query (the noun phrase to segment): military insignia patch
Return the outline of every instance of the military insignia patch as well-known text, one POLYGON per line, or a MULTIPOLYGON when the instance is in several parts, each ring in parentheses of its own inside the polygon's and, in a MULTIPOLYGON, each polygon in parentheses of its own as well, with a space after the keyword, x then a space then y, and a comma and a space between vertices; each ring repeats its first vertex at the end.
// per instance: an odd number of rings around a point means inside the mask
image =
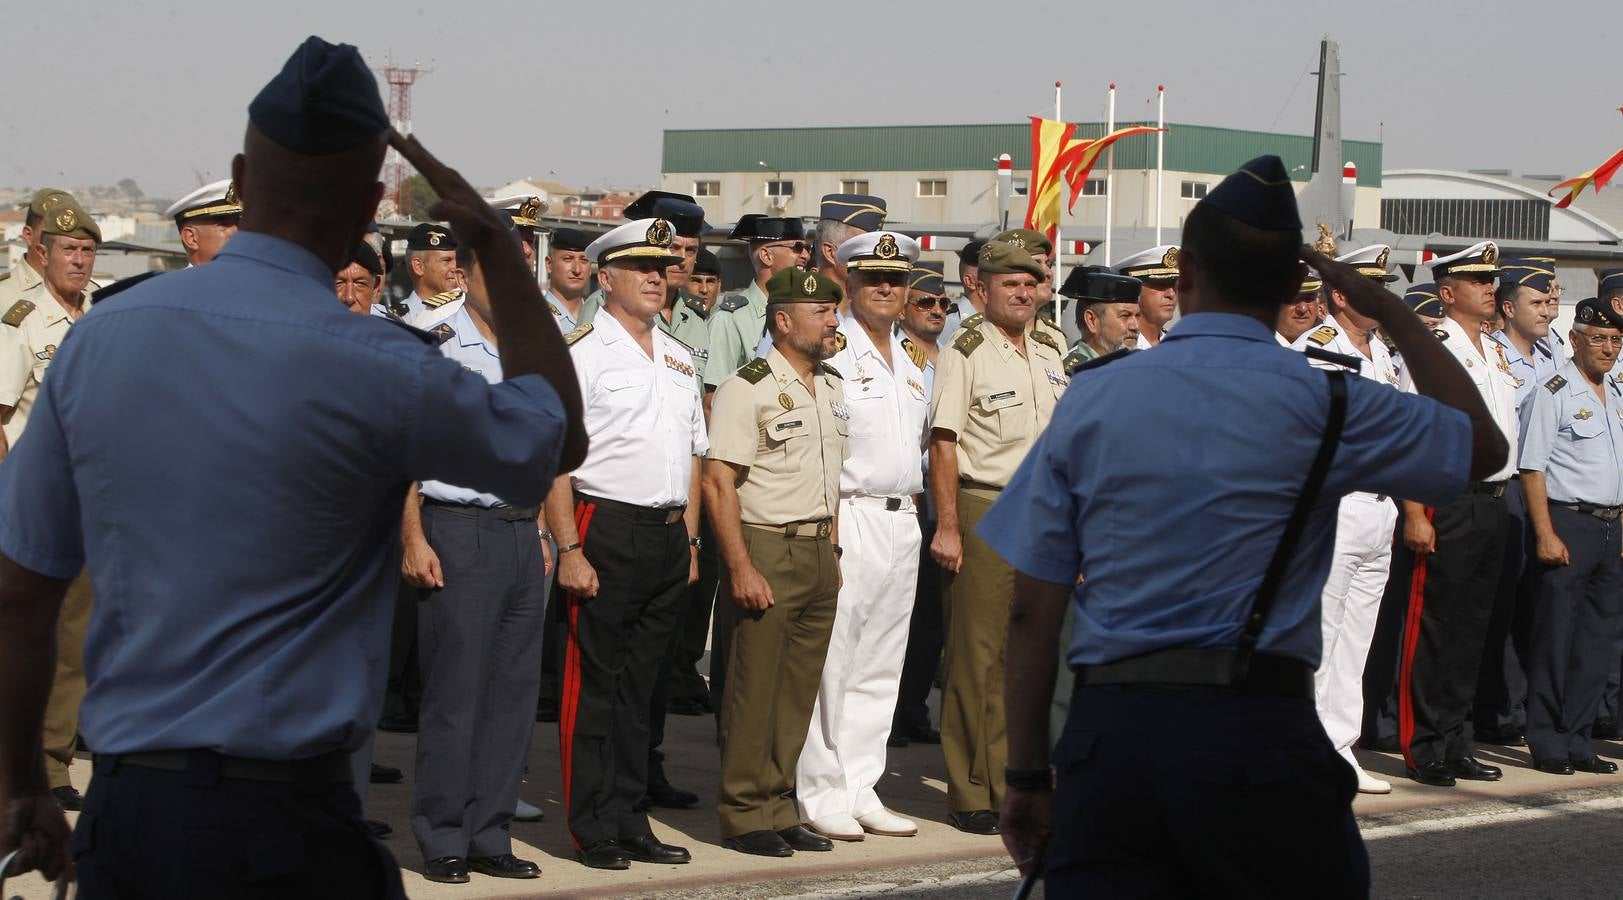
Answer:
POLYGON ((849 414, 843 403, 836 401, 830 401, 830 410, 831 414, 840 419, 850 419, 849 414))
POLYGON ((1314 250, 1327 256, 1333 257, 1337 256, 1337 246, 1329 226, 1322 222, 1317 224, 1318 236, 1313 246, 1314 250))
POLYGON ((900 251, 893 235, 886 233, 881 236, 874 249, 874 253, 877 258, 886 260, 893 259, 900 251))
POLYGON ((771 372, 769 363, 765 359, 757 358, 739 368, 736 373, 748 383, 755 384, 765 379, 771 372))
POLYGON ((915 366, 921 369, 925 367, 927 360, 925 355, 925 351, 909 338, 902 338, 901 343, 903 349, 915 366))
POLYGON ((520 205, 519 210, 520 216, 527 219, 534 219, 539 216, 542 210, 542 202, 540 198, 531 196, 520 205))
POLYGON ((1586 408, 1581 408, 1578 412, 1574 413, 1573 418, 1579 421, 1585 421, 1594 416, 1592 412, 1586 408))
POLYGON ((747 298, 739 294, 735 294, 724 298, 719 303, 718 308, 724 312, 732 312, 743 308, 749 304, 747 298))
POLYGON ((1327 325, 1319 327, 1309 334, 1307 339, 1309 342, 1319 346, 1325 346, 1337 336, 1338 332, 1334 327, 1327 325))
POLYGON ((36 307, 30 300, 19 300, 0 318, 0 322, 13 327, 19 327, 21 323, 36 307))
POLYGON ((1044 330, 1034 329, 1031 334, 1031 338, 1037 342, 1046 346, 1058 353, 1063 354, 1063 350, 1056 339, 1050 334, 1044 330))
POLYGON ((46 346, 43 350, 35 353, 36 358, 42 361, 48 361, 53 358, 56 345, 52 344, 46 346))
POLYGON ((1381 251, 1376 260, 1375 265, 1383 269, 1387 267, 1390 251, 1390 247, 1381 251))
POLYGON ((1178 264, 1178 259, 1179 251, 1177 247, 1172 247, 1167 250, 1163 257, 1162 263, 1165 268, 1176 268, 1178 264))
POLYGON ((965 328, 954 340, 951 347, 967 357, 984 342, 984 337, 976 328, 965 328))
POLYGON ((1567 382, 1564 376, 1556 375, 1546 382, 1544 386, 1552 393, 1558 392, 1567 382))
POLYGON ((649 227, 646 233, 646 239, 649 244, 660 247, 669 247, 671 240, 672 229, 669 222, 663 219, 656 219, 649 227))
POLYGON ((794 409, 794 400, 784 393, 780 393, 777 398, 777 402, 785 411, 794 409))
POLYGON ((1497 246, 1491 243, 1483 250, 1482 257, 1482 262, 1491 266, 1497 264, 1498 254, 1497 246))
POLYGON ((55 215, 55 224, 64 232, 70 232, 76 230, 78 226, 76 212, 71 209, 63 209, 55 215))
POLYGON ((587 335, 591 333, 594 327, 592 323, 586 323, 580 325, 563 337, 567 345, 571 346, 587 335))
POLYGON ((239 197, 234 181, 228 185, 224 198, 226 203, 231 204, 235 204, 239 202, 239 197))
POLYGON ((439 246, 443 237, 445 236, 444 233, 437 231, 427 231, 428 243, 432 246, 439 246))
POLYGON ((429 332, 436 344, 443 344, 456 334, 449 324, 441 323, 429 332))
POLYGON ((1440 340, 1446 340, 1448 337, 1448 332, 1440 328, 1433 330, 1433 334, 1440 340))

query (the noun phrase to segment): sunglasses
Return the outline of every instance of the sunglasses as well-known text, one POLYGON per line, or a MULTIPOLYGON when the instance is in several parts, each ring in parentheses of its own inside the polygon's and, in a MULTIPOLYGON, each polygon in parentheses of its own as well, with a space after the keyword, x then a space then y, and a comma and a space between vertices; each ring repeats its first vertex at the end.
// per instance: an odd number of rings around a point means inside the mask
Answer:
POLYGON ((771 248, 781 248, 788 249, 794 253, 802 253, 810 251, 809 245, 803 241, 797 241, 786 243, 775 243, 766 245, 771 248))
POLYGON ((947 297, 922 297, 913 299, 910 301, 915 308, 921 310, 927 310, 938 307, 944 311, 950 311, 953 304, 947 297))

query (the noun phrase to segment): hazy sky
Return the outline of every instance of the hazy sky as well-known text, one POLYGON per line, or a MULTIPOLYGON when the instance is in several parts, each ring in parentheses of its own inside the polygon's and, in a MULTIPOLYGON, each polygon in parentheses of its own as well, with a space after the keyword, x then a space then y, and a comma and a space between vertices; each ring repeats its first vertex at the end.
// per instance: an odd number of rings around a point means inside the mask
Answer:
POLYGON ((131 176, 151 195, 171 196, 227 173, 244 129, 246 104, 306 34, 355 43, 371 62, 431 65, 414 91, 414 129, 427 146, 484 186, 532 175, 579 184, 649 185, 657 181, 664 128, 1018 122, 1030 114, 1052 114, 1052 81, 1065 81, 1065 113, 1074 121, 1103 120, 1106 83, 1118 82, 1118 117, 1152 116, 1155 84, 1166 83, 1169 121, 1299 133, 1311 132, 1318 39, 1327 32, 1342 44, 1344 135, 1385 141, 1385 167, 1509 168, 1519 172, 1577 174, 1623 146, 1623 81, 1617 74, 1618 19, 1605 2, 1276 2, 1269 0, 1122 2, 704 2, 370 2, 274 0, 259 3, 54 0, 43 4, 6 0, 4 18, 10 92, 0 111, 0 185, 111 183, 131 176))

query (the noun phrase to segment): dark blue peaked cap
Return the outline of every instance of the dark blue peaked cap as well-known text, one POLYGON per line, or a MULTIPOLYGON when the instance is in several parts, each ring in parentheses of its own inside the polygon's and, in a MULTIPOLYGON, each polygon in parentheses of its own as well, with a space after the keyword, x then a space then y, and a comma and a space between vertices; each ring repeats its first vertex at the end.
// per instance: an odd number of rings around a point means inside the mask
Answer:
POLYGON ((1611 290, 1623 289, 1623 268, 1614 268, 1599 271, 1598 276, 1598 293, 1603 294, 1611 290))
POLYGON ((1302 225, 1291 180, 1279 156, 1267 155, 1252 159, 1212 189, 1200 203, 1211 207, 1251 227, 1272 231, 1302 231, 1302 225))
POLYGON ((250 121, 270 140, 292 152, 314 156, 336 154, 373 141, 390 126, 376 80, 354 45, 332 44, 312 35, 291 55, 281 71, 258 93, 248 107, 250 121))
POLYGON ((671 222, 676 234, 687 237, 699 237, 709 230, 704 221, 705 211, 691 196, 658 190, 650 190, 627 206, 622 213, 624 219, 630 221, 645 218, 664 218, 671 222))

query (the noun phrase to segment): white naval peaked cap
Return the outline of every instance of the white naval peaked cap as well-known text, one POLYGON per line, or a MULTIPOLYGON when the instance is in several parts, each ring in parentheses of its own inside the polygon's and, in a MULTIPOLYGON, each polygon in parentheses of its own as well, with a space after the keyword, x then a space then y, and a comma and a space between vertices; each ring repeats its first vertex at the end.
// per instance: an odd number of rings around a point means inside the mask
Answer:
POLYGON ((1115 269, 1118 274, 1139 278, 1143 280, 1172 280, 1178 277, 1178 257, 1179 249, 1177 245, 1161 245, 1128 256, 1115 263, 1115 269))
POLYGON ((675 264, 683 258, 671 249, 674 230, 670 222, 662 218, 645 218, 624 223, 596 239, 588 245, 585 252, 589 261, 601 265, 623 259, 642 258, 657 258, 666 260, 668 264, 675 264))
POLYGON ((1455 274, 1470 274, 1475 273, 1495 275, 1500 271, 1498 247, 1493 241, 1483 241, 1454 254, 1434 259, 1429 264, 1436 279, 1455 274))
POLYGON ((232 181, 228 178, 198 188, 171 204, 165 211, 164 217, 176 220, 178 224, 194 219, 242 215, 243 209, 232 181))
POLYGON ((1336 260, 1352 266, 1362 275, 1378 281, 1389 282, 1397 280, 1397 276, 1388 272, 1388 260, 1390 253, 1390 246, 1383 244, 1374 244, 1337 256, 1336 260))
POLYGON ((888 231, 876 231, 857 235, 842 242, 837 251, 837 261, 849 269, 861 271, 894 271, 910 273, 920 254, 920 248, 917 240, 905 235, 888 231))

